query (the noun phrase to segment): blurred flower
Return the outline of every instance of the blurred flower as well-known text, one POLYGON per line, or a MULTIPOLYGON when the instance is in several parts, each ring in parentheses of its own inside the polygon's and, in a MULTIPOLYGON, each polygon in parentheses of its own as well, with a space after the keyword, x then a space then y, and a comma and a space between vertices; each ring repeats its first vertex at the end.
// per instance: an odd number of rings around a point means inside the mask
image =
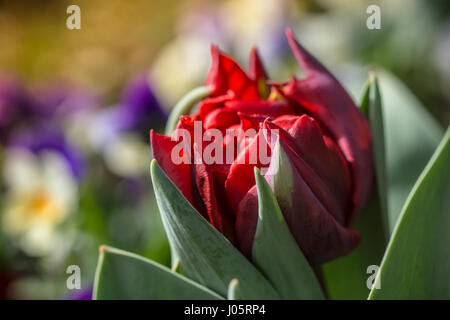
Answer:
POLYGON ((62 299, 66 300, 92 300, 93 289, 92 286, 88 286, 88 287, 77 290, 73 290, 62 299))
POLYGON ((167 116, 161 107, 150 86, 149 81, 146 75, 137 75, 128 82, 123 91, 119 104, 97 114, 91 124, 91 140, 95 149, 100 150, 109 169, 120 176, 127 177, 139 175, 147 170, 150 157, 148 150, 147 138, 149 126, 157 130, 161 129, 167 119, 167 116))
POLYGON ((77 179, 81 176, 82 168, 80 158, 66 143, 62 137, 47 131, 40 131, 36 130, 12 139, 11 143, 5 152, 3 172, 6 189, 4 200, 2 218, 2 227, 5 234, 10 237, 16 239, 19 247, 28 254, 34 256, 42 256, 48 254, 56 245, 58 234, 57 228, 75 209, 77 205, 77 179))
POLYGON ((258 43, 261 53, 273 70, 277 70, 285 57, 289 52, 289 46, 283 34, 285 26, 289 25, 293 11, 289 2, 284 0, 267 0, 262 2, 257 0, 234 0, 205 5, 193 6, 179 18, 176 37, 161 50, 152 67, 150 73, 157 80, 156 87, 157 92, 166 105, 171 106, 185 93, 202 82, 209 66, 207 50, 212 42, 227 51, 233 52, 238 58, 244 58, 248 50, 248 44, 258 43), (173 81, 176 76, 177 81, 173 81))
POLYGON ((230 40, 225 18, 220 6, 214 5, 193 6, 192 9, 184 13, 180 18, 177 25, 177 33, 175 38, 162 48, 153 64, 150 72, 151 76, 158 80, 155 84, 157 92, 166 106, 172 106, 178 98, 202 81, 205 73, 209 66, 209 59, 207 50, 212 42, 226 49, 230 49, 230 40), (172 80, 176 77, 176 81, 172 80))
POLYGON ((34 121, 44 121, 48 124, 48 121, 61 121, 70 120, 70 117, 77 113, 87 110, 94 109, 98 104, 94 96, 77 88, 64 83, 45 83, 47 84, 32 88, 31 93, 32 102, 30 106, 30 112, 29 116, 34 118, 34 121))
POLYGON ((132 78, 124 88, 119 106, 117 110, 118 114, 123 117, 122 120, 122 130, 145 131, 147 134, 148 126, 156 129, 161 128, 167 119, 167 115, 162 109, 150 85, 149 80, 145 74, 141 74, 132 78))
POLYGON ((0 79, 0 139, 3 143, 11 129, 25 112, 29 104, 29 97, 28 97, 25 89, 19 81, 11 76, 2 76, 0 79))
POLYGON ((80 180, 84 174, 85 168, 84 160, 79 150, 70 144, 66 139, 63 132, 55 128, 43 126, 39 127, 31 128, 14 134, 9 140, 8 147, 18 148, 17 147, 26 149, 36 155, 37 155, 46 150, 55 152, 61 155, 66 161, 72 174, 76 179, 80 180))

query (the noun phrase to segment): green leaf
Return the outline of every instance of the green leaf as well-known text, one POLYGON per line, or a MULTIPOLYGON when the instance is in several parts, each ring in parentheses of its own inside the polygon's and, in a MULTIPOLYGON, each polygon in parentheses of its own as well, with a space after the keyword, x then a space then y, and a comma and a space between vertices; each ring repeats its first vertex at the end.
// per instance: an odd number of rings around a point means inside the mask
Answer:
POLYGON ((387 240, 383 231, 383 222, 378 197, 374 194, 366 207, 355 220, 351 228, 359 232, 361 237, 361 241, 358 247, 350 254, 327 263, 322 266, 324 278, 327 285, 327 291, 329 299, 366 299, 370 291, 366 284, 368 276, 367 268, 372 265, 379 265, 382 259, 387 244, 387 240))
MULTIPOLYGON (((253 245, 252 250, 253 261, 278 291, 283 299, 324 299, 323 293, 316 277, 308 262, 301 251, 291 233, 285 221, 276 199, 270 187, 265 178, 261 176, 259 171, 255 166, 255 177, 258 194, 258 222, 253 245)), ((285 155, 278 142, 277 142, 273 156, 280 155, 279 168, 283 171, 281 167, 285 166, 287 160, 285 155)))
POLYGON ((244 299, 275 299, 280 298, 271 285, 253 265, 220 233, 197 212, 165 174, 154 159, 151 165, 152 180, 157 201, 165 228, 172 248, 175 252, 180 261, 183 272, 190 278, 224 296, 227 295, 228 286, 230 281, 235 278, 239 280, 240 295, 244 299))
POLYGON ((355 220, 351 227, 359 232, 361 236, 361 241, 357 249, 350 254, 323 265, 323 272, 327 284, 328 294, 331 299, 365 299, 370 291, 367 285, 367 279, 371 274, 367 272, 367 267, 380 264, 390 233, 388 222, 389 220, 387 209, 387 188, 385 162, 383 112, 378 82, 374 74, 371 74, 365 85, 361 101, 360 108, 368 119, 372 131, 376 178, 376 188, 367 206, 355 220))
POLYGON ((377 275, 381 289, 372 289, 369 299, 450 299, 450 282, 448 278, 448 272, 450 268, 450 210, 450 126, 442 141, 414 186, 404 206, 377 275))
MULTIPOLYGON (((376 71, 383 103, 382 107, 384 132, 386 168, 386 179, 388 192, 387 196, 388 220, 389 228, 391 234, 406 199, 414 184, 442 138, 443 130, 427 110, 400 80, 393 75, 386 71, 376 71)), ((347 76, 347 86, 354 94, 359 91, 363 74, 353 74, 352 78, 347 76)), ((362 112, 367 112, 368 86, 367 82, 361 103, 362 112)))
POLYGON ((169 118, 167 122, 166 127, 165 134, 170 136, 174 131, 179 120, 180 116, 184 115, 189 114, 193 107, 201 100, 207 97, 212 93, 213 89, 211 86, 203 86, 194 89, 181 98, 175 106, 170 114, 169 118))
POLYGON ((368 115, 370 125, 372 134, 373 144, 374 161, 375 165, 376 189, 380 207, 382 214, 382 218, 386 239, 389 239, 389 219, 387 205, 387 196, 388 191, 386 175, 386 167, 385 146, 384 135, 383 112, 381 97, 377 78, 374 74, 370 74, 369 79, 368 115))
POLYGON ((167 267, 132 253, 105 246, 101 246, 99 260, 96 273, 94 292, 94 298, 106 300, 133 299, 139 300, 146 299, 158 300, 163 299, 199 299, 204 300, 219 299, 223 298, 210 290, 185 277, 170 271, 167 267))
POLYGON ((361 96, 360 105, 359 103, 359 108, 366 118, 368 118, 369 111, 369 106, 370 100, 369 100, 371 89, 373 85, 373 78, 369 76, 369 78, 364 85, 361 96))
POLYGON ((436 122, 422 105, 401 82, 386 72, 377 72, 383 101, 383 119, 386 148, 386 162, 388 193, 389 226, 392 233, 404 203, 414 184, 436 148, 443 135, 443 130, 436 122))

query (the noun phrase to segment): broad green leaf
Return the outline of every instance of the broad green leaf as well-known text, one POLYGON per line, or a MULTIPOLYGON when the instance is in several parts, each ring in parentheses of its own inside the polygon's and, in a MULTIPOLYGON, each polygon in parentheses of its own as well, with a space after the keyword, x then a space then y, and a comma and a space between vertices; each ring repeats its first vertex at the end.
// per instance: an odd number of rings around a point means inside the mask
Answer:
MULTIPOLYGON (((293 237, 284 219, 283 215, 275 197, 269 185, 256 167, 255 170, 255 177, 258 195, 258 222, 252 249, 252 256, 255 264, 278 291, 282 299, 325 299, 317 279, 313 271, 293 237)), ((278 166, 279 170, 275 175, 280 174, 286 164, 287 156, 277 142, 273 156, 279 155, 280 160, 278 166)))
MULTIPOLYGON (((443 131, 439 124, 435 121, 426 109, 410 91, 394 75, 382 70, 376 72, 381 92, 385 147, 387 194, 388 223, 391 234, 406 199, 414 184, 436 148, 443 135, 443 131)), ((347 85, 353 93, 360 90, 361 76, 355 75, 348 78, 347 85)), ((365 108, 364 102, 369 96, 363 95, 362 109, 363 113, 365 108)))
POLYGON ((392 233, 404 203, 414 184, 436 148, 443 135, 442 129, 421 104, 401 82, 386 72, 377 72, 383 103, 383 119, 386 148, 386 167, 387 173, 389 226, 392 233))
POLYGON ((448 275, 450 268, 450 208, 450 126, 443 139, 431 159, 414 186, 406 202, 392 236, 378 273, 378 278, 381 288, 372 290, 369 299, 450 299, 450 282, 448 275))
POLYGON ((387 191, 386 170, 385 147, 383 117, 383 111, 381 97, 377 78, 372 73, 369 80, 370 82, 369 105, 368 114, 373 140, 373 148, 375 167, 375 171, 377 194, 384 224, 384 233, 387 240, 389 237, 389 229, 388 221, 389 221, 387 205, 387 191))
POLYGON ((166 126, 165 134, 170 136, 174 131, 179 120, 180 116, 184 115, 189 114, 193 107, 201 100, 207 97, 212 93, 213 89, 211 86, 203 86, 194 89, 181 98, 170 113, 166 126))
POLYGON ((323 266, 323 273, 326 280, 329 297, 333 299, 365 299, 370 291, 367 285, 367 279, 371 274, 367 274, 367 267, 380 264, 389 236, 388 216, 386 203, 387 191, 385 176, 385 165, 384 136, 382 116, 382 107, 380 94, 376 77, 371 74, 364 88, 360 108, 368 119, 372 131, 374 156, 376 176, 376 188, 367 206, 356 219, 351 227, 359 232, 361 237, 361 243, 355 251, 346 256, 330 262, 323 266))
POLYGON ((105 246, 101 246, 99 260, 96 273, 94 292, 94 298, 106 300, 115 299, 134 299, 138 300, 147 299, 151 300, 172 299, 199 299, 203 300, 220 299, 224 299, 221 296, 185 277, 173 272, 168 268, 153 261, 129 252, 105 246))
POLYGON ((326 285, 329 299, 366 299, 370 291, 366 284, 368 278, 371 274, 367 274, 367 268, 372 265, 379 265, 381 261, 386 247, 387 241, 383 229, 383 222, 378 197, 374 194, 366 207, 355 220, 351 228, 359 232, 361 239, 359 246, 350 254, 327 263, 323 265, 323 273, 326 285))
POLYGON ((382 219, 384 227, 383 230, 386 236, 386 239, 389 239, 390 232, 387 202, 388 190, 386 178, 386 166, 385 145, 383 116, 383 109, 378 81, 375 75, 371 73, 368 80, 366 93, 364 95, 361 109, 366 112, 369 122, 371 130, 373 143, 373 149, 375 169, 376 187, 377 197, 379 201, 379 205, 382 215, 382 219))
POLYGON ((157 201, 172 250, 176 251, 176 255, 180 261, 183 272, 190 278, 226 297, 230 281, 235 278, 239 281, 240 294, 243 299, 275 299, 280 298, 271 285, 253 265, 221 234, 197 212, 165 174, 154 159, 151 165, 152 180, 157 201))

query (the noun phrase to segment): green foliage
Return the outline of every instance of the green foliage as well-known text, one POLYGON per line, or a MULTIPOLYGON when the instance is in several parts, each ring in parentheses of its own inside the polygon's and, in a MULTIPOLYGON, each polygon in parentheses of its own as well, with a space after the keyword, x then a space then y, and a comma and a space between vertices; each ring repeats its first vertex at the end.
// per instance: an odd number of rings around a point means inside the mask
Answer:
POLYGON ((450 127, 433 156, 417 181, 404 206, 384 257, 378 275, 378 280, 381 288, 371 290, 370 299, 450 299, 450 282, 447 277, 450 269, 450 232, 450 127))
POLYGON ((94 293, 94 299, 150 299, 154 300, 169 299, 199 299, 204 300, 219 299, 223 299, 221 296, 183 276, 173 272, 164 266, 140 256, 124 251, 104 246, 100 247, 100 253, 95 282, 94 293))
MULTIPOLYGON (((290 231, 285 221, 276 199, 268 183, 261 175, 258 169, 255 167, 255 177, 258 194, 258 223, 252 250, 253 260, 255 264, 271 282, 280 294, 281 298, 286 299, 323 299, 324 297, 319 284, 313 271, 297 244, 290 231)), ((275 154, 284 153, 278 142, 275 154)), ((289 161, 280 154, 280 166, 286 165, 283 161, 289 161)))
POLYGON ((161 169, 154 159, 151 166, 152 179, 157 201, 169 241, 172 249, 180 260, 181 268, 188 277, 224 296, 227 295, 229 282, 234 278, 238 279, 240 294, 243 299, 275 299, 280 298, 271 285, 251 263, 221 234, 196 211, 161 169))
POLYGON ((418 100, 409 91, 402 83, 392 76, 384 72, 378 72, 378 76, 383 102, 383 122, 386 147, 386 162, 388 195, 387 199, 388 205, 389 226, 391 233, 395 226, 404 203, 414 184, 436 148, 443 135, 443 131, 418 100))

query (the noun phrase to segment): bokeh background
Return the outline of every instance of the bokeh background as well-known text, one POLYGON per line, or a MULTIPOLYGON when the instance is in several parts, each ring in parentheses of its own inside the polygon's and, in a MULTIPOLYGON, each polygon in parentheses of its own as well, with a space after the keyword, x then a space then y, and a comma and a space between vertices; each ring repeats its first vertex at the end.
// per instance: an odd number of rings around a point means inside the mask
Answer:
POLYGON ((14 1, 0 1, 0 299, 46 299, 87 298, 91 290, 100 243, 139 253, 164 264, 169 264, 170 253, 153 196, 149 172, 150 158, 149 129, 161 130, 173 105, 188 91, 202 84, 210 64, 209 47, 212 42, 246 66, 248 51, 256 44, 272 79, 283 82, 291 74, 300 72, 291 54, 284 35, 285 27, 291 27, 301 42, 342 80, 356 100, 369 70, 386 70, 402 80, 444 128, 450 121, 450 1, 388 0, 383 1, 337 0, 225 0, 219 1, 185 0, 146 1, 92 0, 14 1), (71 3, 81 7, 81 30, 68 30, 66 9, 71 3), (366 9, 371 3, 381 7, 381 30, 368 30, 366 9), (79 265, 81 272, 81 290, 67 290, 68 265, 79 265))

